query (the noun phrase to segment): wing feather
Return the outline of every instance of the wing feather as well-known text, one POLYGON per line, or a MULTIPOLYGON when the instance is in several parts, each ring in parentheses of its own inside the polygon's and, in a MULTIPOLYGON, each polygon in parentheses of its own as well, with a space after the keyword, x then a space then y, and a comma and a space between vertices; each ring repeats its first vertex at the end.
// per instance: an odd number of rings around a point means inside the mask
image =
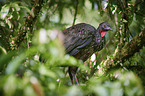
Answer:
POLYGON ((64 45, 66 49, 66 52, 71 55, 75 55, 76 54, 83 48, 87 45, 90 44, 91 40, 92 42, 92 37, 94 34, 96 30, 94 27, 88 24, 81 23, 76 25, 75 25, 63 31, 65 37, 64 41, 64 45))

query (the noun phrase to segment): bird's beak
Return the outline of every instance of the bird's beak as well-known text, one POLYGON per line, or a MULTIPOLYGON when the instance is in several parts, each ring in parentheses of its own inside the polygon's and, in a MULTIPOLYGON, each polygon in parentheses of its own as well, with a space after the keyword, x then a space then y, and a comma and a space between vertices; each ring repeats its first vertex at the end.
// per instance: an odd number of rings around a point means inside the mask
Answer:
POLYGON ((113 31, 111 27, 108 27, 107 30, 110 31, 108 30, 113 31))
POLYGON ((103 28, 103 30, 108 31, 112 31, 112 28, 109 26, 105 28, 103 28))

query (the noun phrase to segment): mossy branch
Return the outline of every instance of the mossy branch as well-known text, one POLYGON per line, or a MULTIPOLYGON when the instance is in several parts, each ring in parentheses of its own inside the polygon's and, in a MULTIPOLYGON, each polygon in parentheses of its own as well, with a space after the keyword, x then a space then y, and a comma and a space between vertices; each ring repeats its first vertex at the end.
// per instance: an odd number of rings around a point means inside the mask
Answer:
POLYGON ((34 4, 34 6, 31 10, 33 11, 34 15, 33 17, 31 14, 30 14, 25 21, 24 25, 20 28, 18 35, 15 39, 16 48, 18 48, 21 43, 24 39, 26 35, 27 31, 28 33, 28 28, 31 34, 32 33, 34 24, 35 24, 36 18, 37 18, 40 11, 43 6, 44 0, 39 0, 37 3, 37 0, 34 4))
POLYGON ((122 64, 124 62, 134 55, 135 53, 140 51, 140 48, 141 50, 144 45, 145 47, 145 27, 140 34, 134 37, 133 40, 132 40, 123 47, 119 53, 118 49, 119 51, 118 46, 116 49, 113 55, 114 56, 112 56, 108 58, 106 59, 108 60, 102 61, 102 63, 100 65, 99 72, 98 70, 99 74, 101 71, 101 74, 103 74, 107 72, 113 68, 117 68, 120 67, 120 60, 122 60, 122 64))

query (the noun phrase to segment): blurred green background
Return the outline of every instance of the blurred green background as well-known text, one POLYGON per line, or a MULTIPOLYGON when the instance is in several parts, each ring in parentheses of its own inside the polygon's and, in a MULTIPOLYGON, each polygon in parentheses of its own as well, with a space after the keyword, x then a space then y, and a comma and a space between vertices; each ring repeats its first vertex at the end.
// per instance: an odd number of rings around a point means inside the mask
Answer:
MULTIPOLYGON (((145 52, 144 43, 139 43, 142 47, 138 51, 132 52, 133 55, 125 59, 125 60, 121 58, 120 54, 118 54, 117 62, 113 63, 108 63, 114 67, 102 67, 105 62, 105 60, 109 60, 109 58, 113 58, 116 51, 114 50, 119 50, 118 53, 121 53, 123 48, 132 41, 134 37, 138 36, 144 31, 142 31, 145 27, 145 0, 0 0, 0 69, 0 95, 3 96, 62 96, 145 96, 145 74, 145 52), (93 54, 93 56, 83 63, 81 60, 78 60, 71 56, 65 54, 65 50, 63 44, 63 38, 61 35, 61 31, 73 25, 81 22, 90 24, 97 28, 101 22, 107 22, 112 26, 113 31, 108 32, 105 36, 107 40, 105 47, 100 51, 93 54), (68 75, 68 70, 66 66, 78 66, 77 76, 80 86, 72 85, 68 75)), ((113 59, 109 61, 113 61, 113 59)))

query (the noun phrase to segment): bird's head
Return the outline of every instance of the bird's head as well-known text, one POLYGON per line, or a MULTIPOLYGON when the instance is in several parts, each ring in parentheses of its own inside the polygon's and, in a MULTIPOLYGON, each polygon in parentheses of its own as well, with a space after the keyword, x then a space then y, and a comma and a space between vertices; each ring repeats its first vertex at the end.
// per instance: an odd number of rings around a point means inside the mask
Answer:
POLYGON ((100 30, 99 31, 101 35, 101 37, 104 37, 107 31, 112 31, 112 29, 108 23, 106 22, 104 22, 100 24, 99 27, 100 30))

